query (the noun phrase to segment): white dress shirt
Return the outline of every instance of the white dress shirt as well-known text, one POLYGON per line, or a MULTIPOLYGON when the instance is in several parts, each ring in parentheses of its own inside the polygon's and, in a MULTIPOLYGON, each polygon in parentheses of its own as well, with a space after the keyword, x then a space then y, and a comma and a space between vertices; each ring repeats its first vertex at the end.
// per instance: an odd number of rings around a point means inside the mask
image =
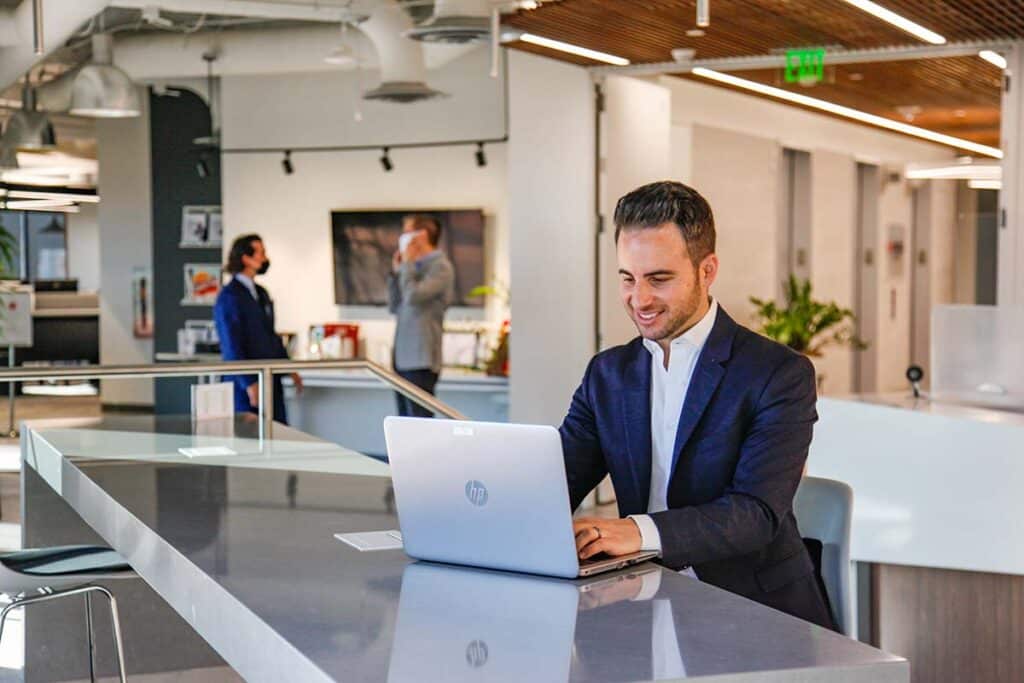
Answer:
POLYGON ((255 300, 259 299, 254 281, 249 277, 241 273, 236 273, 235 277, 250 293, 255 300))
MULTIPOLYGON (((712 298, 708 312, 700 321, 670 343, 669 364, 665 368, 663 348, 656 342, 645 338, 642 342, 650 354, 652 367, 651 400, 651 432, 652 456, 648 514, 667 510, 667 489, 672 473, 675 440, 682 409, 697 361, 714 325, 718 309, 717 301, 712 298)), ((649 515, 630 515, 641 532, 642 550, 662 552, 659 530, 649 515)))

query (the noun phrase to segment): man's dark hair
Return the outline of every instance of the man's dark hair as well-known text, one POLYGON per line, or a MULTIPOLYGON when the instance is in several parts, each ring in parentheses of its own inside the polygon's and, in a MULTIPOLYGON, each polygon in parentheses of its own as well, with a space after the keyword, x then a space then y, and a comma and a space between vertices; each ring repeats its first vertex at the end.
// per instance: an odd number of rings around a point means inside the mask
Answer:
POLYGON ((681 232, 691 259, 695 267, 708 255, 715 251, 716 237, 713 214, 708 202, 695 190, 681 183, 672 181, 660 181, 639 187, 619 199, 614 214, 616 243, 622 231, 655 228, 670 222, 678 226, 681 232))
POLYGON ((402 220, 411 222, 416 230, 426 230, 430 244, 435 247, 438 245, 442 232, 442 225, 439 219, 432 214, 419 213, 406 215, 402 220))
POLYGON ((225 269, 230 274, 236 274, 245 269, 242 260, 242 256, 252 256, 255 250, 254 245, 255 242, 262 242, 261 238, 257 233, 241 235, 233 241, 225 269))

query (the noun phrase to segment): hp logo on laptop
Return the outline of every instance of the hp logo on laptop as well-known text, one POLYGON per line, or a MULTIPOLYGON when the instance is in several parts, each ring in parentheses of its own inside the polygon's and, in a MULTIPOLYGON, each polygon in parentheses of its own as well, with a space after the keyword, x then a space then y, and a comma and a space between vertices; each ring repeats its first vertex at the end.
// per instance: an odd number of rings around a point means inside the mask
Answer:
POLYGON ((489 656, 487 645, 484 641, 478 640, 474 640, 467 646, 466 653, 466 659, 468 664, 474 668, 480 668, 486 664, 489 656))
POLYGON ((486 488, 483 483, 477 480, 469 480, 465 487, 465 494, 470 503, 478 507, 484 506, 487 502, 489 496, 486 488))

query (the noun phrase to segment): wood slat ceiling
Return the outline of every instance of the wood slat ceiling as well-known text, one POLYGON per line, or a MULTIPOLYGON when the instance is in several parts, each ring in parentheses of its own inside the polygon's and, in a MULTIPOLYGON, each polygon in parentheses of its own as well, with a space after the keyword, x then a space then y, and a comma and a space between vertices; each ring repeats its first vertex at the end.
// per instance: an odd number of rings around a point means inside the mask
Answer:
MULTIPOLYGON (((923 42, 841 0, 711 0, 711 25, 702 37, 687 36, 687 30, 695 28, 695 0, 564 0, 506 18, 506 24, 522 30, 625 57, 636 63, 669 61, 672 48, 694 48, 697 59, 761 55, 795 47, 872 48, 900 45, 919 45, 923 42)), ((978 57, 960 57, 828 67, 826 81, 810 87, 784 83, 781 69, 738 72, 732 74, 985 144, 998 146, 1001 72, 978 57)), ((882 5, 945 36, 949 41, 1024 38, 1024 0, 881 0, 882 5)), ((593 61, 516 42, 516 48, 583 65, 594 65, 593 61)))

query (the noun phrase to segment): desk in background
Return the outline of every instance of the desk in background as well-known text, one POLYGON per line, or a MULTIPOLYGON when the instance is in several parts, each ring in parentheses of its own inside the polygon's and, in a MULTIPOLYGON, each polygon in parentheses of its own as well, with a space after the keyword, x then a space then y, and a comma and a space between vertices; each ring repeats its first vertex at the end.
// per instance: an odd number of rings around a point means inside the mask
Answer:
MULTIPOLYGON (((289 419, 292 426, 323 439, 345 444, 364 454, 382 455, 386 452, 382 425, 384 416, 397 414, 394 391, 377 378, 363 371, 335 371, 331 372, 301 372, 305 388, 302 395, 294 394, 289 376, 284 378, 289 419)), ((474 420, 508 422, 508 378, 445 370, 436 388, 437 399, 474 420)))
POLYGON ((909 658, 915 682, 939 683, 971 680, 995 683, 1024 681, 1024 524, 1024 414, 913 399, 902 395, 871 395, 818 399, 818 415, 806 473, 847 482, 854 490, 851 557, 858 565, 860 639, 909 658))

